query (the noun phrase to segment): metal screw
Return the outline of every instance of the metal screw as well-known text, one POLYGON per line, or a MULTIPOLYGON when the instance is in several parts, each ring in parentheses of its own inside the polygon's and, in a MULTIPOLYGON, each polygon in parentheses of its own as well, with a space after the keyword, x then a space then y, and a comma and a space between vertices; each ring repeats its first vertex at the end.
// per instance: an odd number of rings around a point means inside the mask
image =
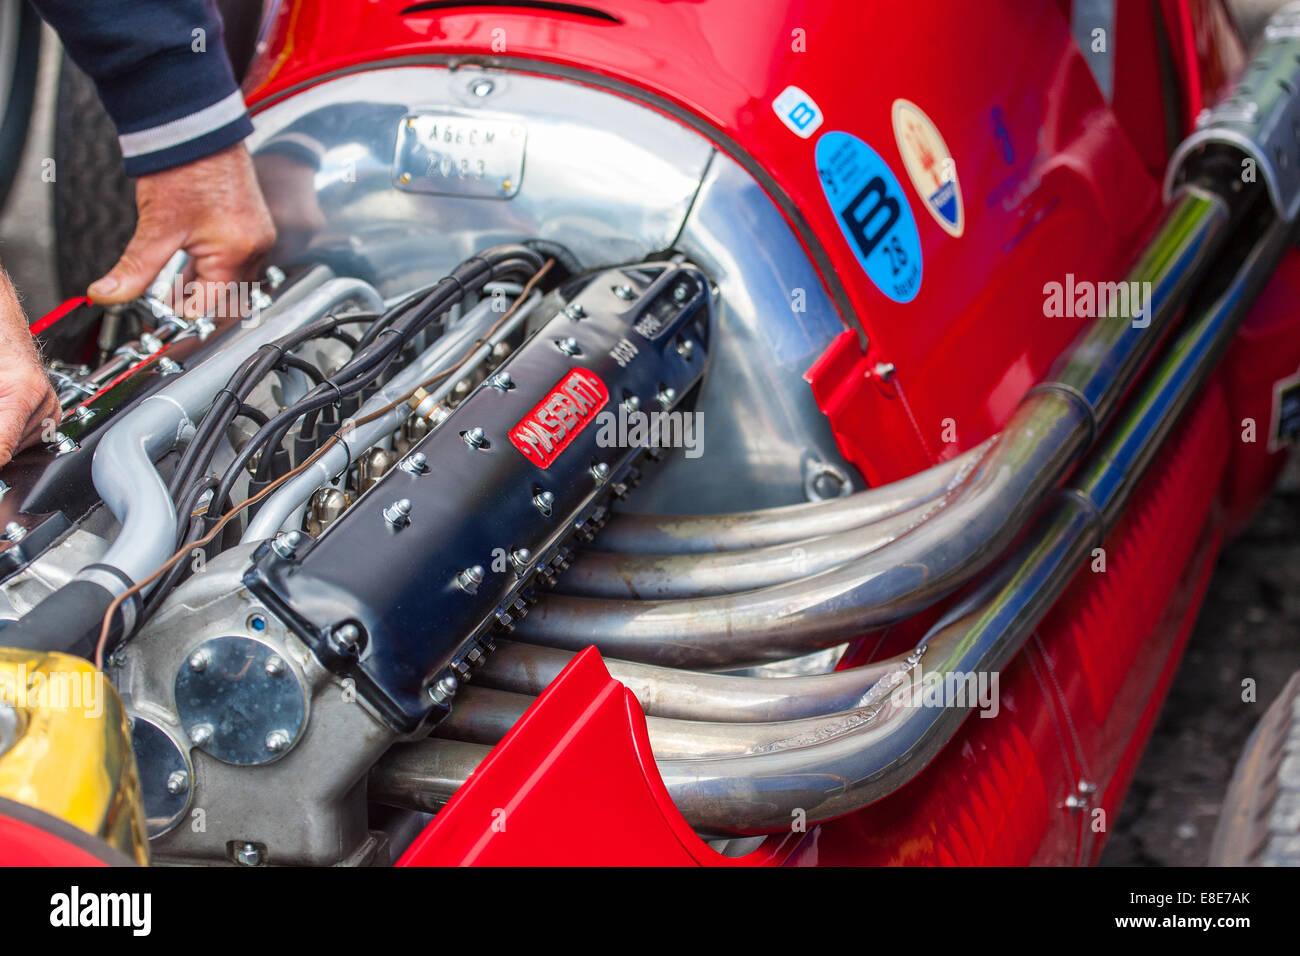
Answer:
POLYGON ((639 409, 641 403, 639 397, 632 395, 628 395, 622 404, 630 411, 635 411, 639 409))
POLYGON ((141 349, 147 354, 151 354, 159 351, 163 346, 162 341, 149 332, 142 333, 139 341, 141 349))
POLYGON ((677 343, 676 350, 678 355, 683 359, 688 360, 692 357, 694 348, 693 341, 689 339, 682 339, 677 343))
POLYGON ((544 490, 539 492, 534 496, 533 500, 536 506, 543 515, 550 516, 554 503, 554 494, 548 491, 544 490))
POLYGON ((416 452, 409 455, 399 463, 399 467, 411 474, 416 475, 422 475, 428 471, 427 456, 421 452, 416 452))
POLYGON ((5 524, 4 534, 4 538, 12 543, 17 544, 23 540, 27 535, 27 529, 18 523, 12 521, 5 524))
POLYGON ((277 677, 281 676, 285 673, 286 667, 285 661, 278 655, 273 654, 267 660, 264 666, 265 672, 269 677, 277 677))
POLYGON ((361 641, 361 634, 359 629, 355 624, 347 623, 334 629, 331 635, 332 641, 337 649, 345 653, 355 652, 361 641))
POLYGON ((57 455, 62 455, 76 450, 80 447, 77 442, 60 431, 55 431, 50 445, 51 450, 57 455))
POLYGON ((605 462, 597 462, 591 468, 591 472, 593 476, 597 481, 602 483, 608 479, 610 474, 610 467, 605 462))
POLYGON ((183 371, 182 367, 172 359, 168 357, 164 357, 159 360, 158 365, 159 370, 162 375, 167 376, 178 374, 183 371))
POLYGON ((394 502, 382 512, 384 518, 393 527, 400 528, 410 523, 410 516, 412 509, 410 500, 404 498, 394 502))
POLYGON ((494 91, 495 85, 492 80, 484 78, 480 78, 471 83, 469 90, 471 94, 477 97, 487 97, 494 91))
POLYGON ((487 445, 487 438, 483 428, 476 426, 467 430, 463 436, 465 442, 472 448, 482 448, 487 445))
POLYGON ((279 753, 287 749, 290 743, 291 738, 287 732, 283 730, 277 729, 268 733, 265 739, 265 743, 266 749, 272 753, 279 753))
POLYGON ((458 681, 453 675, 448 675, 429 688, 429 696, 433 699, 435 703, 442 704, 456 693, 458 686, 458 681))
POLYGON ((83 423, 94 417, 94 411, 84 404, 76 407, 68 417, 68 421, 74 423, 83 423))
POLYGON ((875 364, 875 374, 884 382, 890 382, 896 371, 896 366, 892 363, 883 362, 875 364))
POLYGON ((576 339, 572 337, 567 337, 555 342, 560 351, 570 356, 577 356, 581 354, 581 350, 576 339))
POLYGON ((301 543, 304 536, 299 530, 278 534, 272 543, 272 550, 280 557, 287 560, 293 557, 301 543))
POLYGON ((205 648, 194 651, 189 657, 188 662, 190 669, 195 672, 201 672, 205 671, 211 662, 211 653, 205 648))
POLYGON ((456 582, 461 589, 470 594, 474 594, 482 583, 484 579, 484 569, 477 565, 463 570, 457 575, 456 582))
POLYGON ((285 273, 279 266, 271 265, 265 269, 265 274, 269 284, 273 290, 279 288, 287 278, 285 273))
POLYGON ((619 298, 626 301, 633 300, 636 296, 636 292, 631 286, 624 284, 613 288, 614 294, 619 298))
POLYGON ((502 392, 508 391, 514 388, 515 384, 512 377, 508 371, 502 371, 490 377, 488 381, 490 386, 502 392))
POLYGON ((525 548, 519 548, 513 550, 510 554, 510 560, 517 572, 522 574, 526 571, 528 564, 531 559, 531 553, 529 549, 525 548))
POLYGON ((176 795, 184 793, 188 791, 190 785, 188 772, 181 770, 171 773, 166 783, 166 788, 169 794, 176 795))
POLYGON ((268 294, 259 289, 255 289, 250 294, 249 301, 254 310, 259 311, 269 308, 273 303, 272 297, 268 294))
POLYGON ((660 404, 665 407, 671 406, 676 397, 676 390, 670 387, 666 386, 658 393, 657 397, 660 404))
POLYGON ((235 854, 235 861, 240 865, 253 867, 261 865, 261 854, 259 849, 254 843, 244 843, 237 850, 235 854))
POLYGON ((209 723, 195 725, 189 732, 189 737, 195 746, 201 746, 210 740, 213 734, 213 728, 209 723))
POLYGON ((581 320, 587 317, 587 313, 584 307, 578 303, 572 303, 563 310, 567 317, 576 321, 581 320))

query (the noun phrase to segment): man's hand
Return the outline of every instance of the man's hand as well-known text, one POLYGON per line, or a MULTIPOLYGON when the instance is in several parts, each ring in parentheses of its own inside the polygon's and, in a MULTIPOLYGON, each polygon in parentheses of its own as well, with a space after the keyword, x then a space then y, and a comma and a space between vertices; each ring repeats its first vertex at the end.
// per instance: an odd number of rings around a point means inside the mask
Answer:
POLYGON ((50 382, 40 362, 22 310, 8 276, 0 268, 0 467, 8 463, 16 452, 36 442, 46 427, 53 430, 61 418, 61 410, 50 382))
POLYGON ((242 143, 188 164, 139 177, 136 187, 138 221, 134 235, 116 266, 106 275, 89 286, 88 295, 100 304, 123 303, 141 295, 177 250, 188 252, 193 279, 199 284, 193 295, 187 290, 184 312, 192 316, 208 311, 232 290, 225 284, 253 279, 259 262, 275 241, 275 229, 258 185, 249 155, 242 143))

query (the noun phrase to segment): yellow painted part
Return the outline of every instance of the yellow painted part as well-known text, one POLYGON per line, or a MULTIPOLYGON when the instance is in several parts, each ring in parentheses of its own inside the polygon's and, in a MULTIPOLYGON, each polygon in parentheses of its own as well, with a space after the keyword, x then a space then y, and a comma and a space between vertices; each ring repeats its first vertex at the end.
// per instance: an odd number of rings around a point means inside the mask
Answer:
POLYGON ((130 727, 120 699, 110 682, 85 659, 69 655, 0 648, 0 702, 17 710, 19 721, 18 737, 10 749, 0 754, 0 796, 41 810, 98 837, 140 863, 148 863, 148 846, 142 798, 131 743, 130 727))

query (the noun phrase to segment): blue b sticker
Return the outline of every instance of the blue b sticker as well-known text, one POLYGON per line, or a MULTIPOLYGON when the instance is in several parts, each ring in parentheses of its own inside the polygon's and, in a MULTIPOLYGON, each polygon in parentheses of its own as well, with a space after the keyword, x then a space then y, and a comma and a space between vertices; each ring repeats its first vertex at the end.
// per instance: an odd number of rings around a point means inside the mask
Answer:
POLYGON ((821 136, 816 145, 815 160, 822 187, 843 233, 868 277, 889 298, 900 303, 910 302, 918 294, 922 279, 922 254, 917 224, 899 181, 879 154, 859 138, 841 131, 832 131, 821 136))

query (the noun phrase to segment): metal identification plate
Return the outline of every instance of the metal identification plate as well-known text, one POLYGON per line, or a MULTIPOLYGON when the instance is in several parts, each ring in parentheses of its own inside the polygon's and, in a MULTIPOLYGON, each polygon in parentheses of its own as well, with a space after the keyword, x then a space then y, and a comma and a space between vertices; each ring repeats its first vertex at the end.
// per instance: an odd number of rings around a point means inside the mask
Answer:
POLYGON ((523 121, 435 112, 409 114, 401 121, 397 137, 393 173, 394 185, 401 190, 429 194, 491 199, 509 199, 520 189, 524 165, 526 130, 523 121))

